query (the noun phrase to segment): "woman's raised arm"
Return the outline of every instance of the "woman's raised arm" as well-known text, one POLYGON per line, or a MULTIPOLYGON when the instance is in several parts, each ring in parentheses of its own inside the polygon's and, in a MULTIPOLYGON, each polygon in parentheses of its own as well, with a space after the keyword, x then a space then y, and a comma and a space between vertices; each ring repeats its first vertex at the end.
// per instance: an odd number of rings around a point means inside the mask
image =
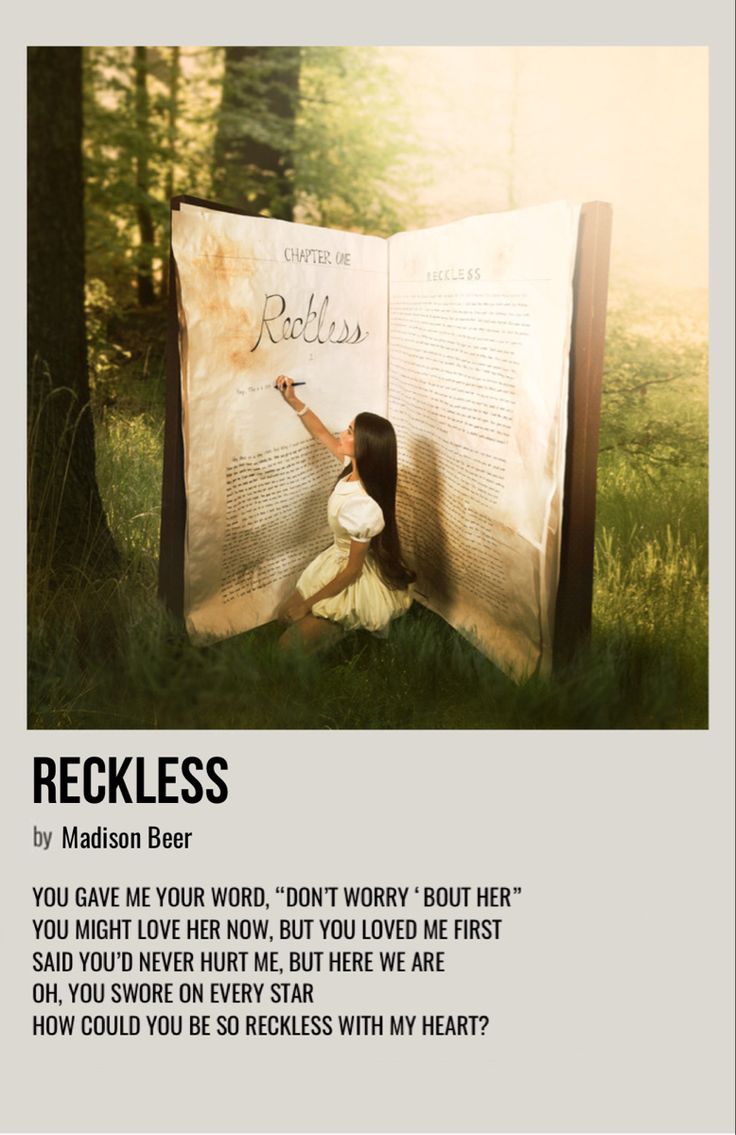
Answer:
POLYGON ((301 419, 304 426, 315 439, 326 447, 339 460, 343 459, 343 454, 338 439, 333 436, 317 415, 302 402, 293 392, 293 380, 285 375, 278 375, 275 385, 284 399, 295 411, 301 419))

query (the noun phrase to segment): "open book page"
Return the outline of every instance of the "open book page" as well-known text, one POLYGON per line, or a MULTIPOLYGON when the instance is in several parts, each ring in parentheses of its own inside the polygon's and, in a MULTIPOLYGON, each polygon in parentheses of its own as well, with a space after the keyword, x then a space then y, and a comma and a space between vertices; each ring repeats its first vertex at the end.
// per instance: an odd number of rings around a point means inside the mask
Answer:
POLYGON ((471 218, 429 230, 396 234, 390 239, 389 414, 397 430, 400 449, 399 523, 404 543, 418 573, 417 596, 472 639, 495 662, 517 679, 549 665, 559 557, 573 276, 580 206, 562 202, 513 212, 471 218))
POLYGON ((185 556, 185 617, 190 635, 203 640, 231 635, 271 620, 306 564, 331 542, 326 516, 326 500, 341 467, 333 456, 310 437, 299 419, 273 387, 280 372, 307 383, 296 392, 316 411, 330 431, 339 432, 362 408, 386 414, 387 246, 383 239, 260 218, 251 218, 184 204, 172 214, 172 244, 176 267, 179 311, 187 517, 185 556))

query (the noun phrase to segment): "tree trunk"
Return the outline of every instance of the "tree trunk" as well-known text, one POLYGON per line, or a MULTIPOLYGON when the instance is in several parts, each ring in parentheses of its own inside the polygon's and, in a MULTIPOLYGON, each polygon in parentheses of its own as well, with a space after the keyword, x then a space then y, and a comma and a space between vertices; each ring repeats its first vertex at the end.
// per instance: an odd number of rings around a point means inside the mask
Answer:
POLYGON ((96 572, 108 570, 117 560, 96 483, 94 433, 89 401, 84 308, 84 224, 82 156, 82 48, 73 47, 29 47, 28 52, 28 291, 29 567, 52 572, 54 579, 77 571, 96 572))
POLYGON ((175 165, 177 125, 178 111, 178 93, 180 74, 180 48, 176 46, 171 48, 171 54, 169 74, 169 91, 167 125, 167 147, 168 151, 167 160, 166 193, 168 201, 174 195, 175 179, 174 169, 175 165))
POLYGON ((255 47, 231 46, 225 48, 225 64, 222 95, 214 151, 213 190, 217 199, 223 203, 248 208, 252 213, 292 220, 294 205, 293 178, 293 136, 299 89, 300 51, 298 47, 255 47))
POLYGON ((147 49, 136 45, 134 54, 135 86, 136 155, 137 218, 139 230, 140 246, 138 251, 137 278, 138 299, 141 306, 151 306, 155 301, 153 279, 154 227, 149 201, 149 179, 148 160, 150 147, 149 106, 147 83, 147 49))
MULTIPOLYGON (((175 187, 175 176, 178 104, 178 94, 180 75, 180 49, 177 45, 171 48, 169 74, 169 91, 167 125, 167 152, 166 199, 168 204, 174 195, 175 187)), ((161 282, 161 297, 165 300, 168 294, 168 267, 165 260, 161 282)))

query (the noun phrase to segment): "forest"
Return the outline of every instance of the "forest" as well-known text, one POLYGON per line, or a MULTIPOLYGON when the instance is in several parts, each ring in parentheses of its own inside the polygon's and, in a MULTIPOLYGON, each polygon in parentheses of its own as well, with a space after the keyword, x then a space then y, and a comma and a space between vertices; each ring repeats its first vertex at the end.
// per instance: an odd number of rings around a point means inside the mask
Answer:
MULTIPOLYGON (((612 276, 609 300, 598 478, 593 627, 590 643, 553 676, 515 685, 437 617, 415 604, 385 642, 359 631, 318 658, 282 657, 273 623, 206 649, 193 646, 157 598, 163 440, 170 197, 179 193, 208 198, 262 215, 380 235, 423 225, 422 192, 432 172, 400 98, 397 74, 367 47, 30 47, 28 57, 28 727, 35 729, 247 728, 252 729, 593 729, 706 728, 708 719, 707 462, 708 360, 705 292, 649 286, 612 276)), ((488 211, 509 207, 508 199, 489 199, 488 211)))

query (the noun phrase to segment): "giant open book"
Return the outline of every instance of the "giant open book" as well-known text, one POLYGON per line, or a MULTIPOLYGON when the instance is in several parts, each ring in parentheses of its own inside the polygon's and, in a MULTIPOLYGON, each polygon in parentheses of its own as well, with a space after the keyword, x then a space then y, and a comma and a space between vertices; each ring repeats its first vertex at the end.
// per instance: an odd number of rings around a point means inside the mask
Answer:
MULTIPOLYGON (((573 329, 575 290, 580 287, 581 206, 567 202, 469 218, 431 229, 398 233, 388 239, 248 216, 183 197, 172 212, 172 272, 176 309, 170 356, 176 354, 178 397, 170 391, 169 418, 175 418, 183 444, 180 485, 170 444, 165 478, 162 565, 172 572, 172 494, 185 497, 181 608, 191 638, 209 642, 271 621, 305 564, 330 543, 325 504, 340 467, 310 436, 273 387, 281 372, 305 383, 298 393, 334 432, 365 409, 390 417, 399 445, 398 521, 405 557, 418 573, 414 596, 460 631, 516 680, 551 665, 560 588, 566 491, 571 491, 568 425, 571 341, 587 334, 601 370, 603 323, 597 310, 593 332, 573 329)), ((606 205, 597 208, 594 227, 605 250, 589 257, 590 296, 607 276, 606 205)), ((590 494, 590 441, 597 442, 597 403, 586 408, 584 496, 590 494)))

